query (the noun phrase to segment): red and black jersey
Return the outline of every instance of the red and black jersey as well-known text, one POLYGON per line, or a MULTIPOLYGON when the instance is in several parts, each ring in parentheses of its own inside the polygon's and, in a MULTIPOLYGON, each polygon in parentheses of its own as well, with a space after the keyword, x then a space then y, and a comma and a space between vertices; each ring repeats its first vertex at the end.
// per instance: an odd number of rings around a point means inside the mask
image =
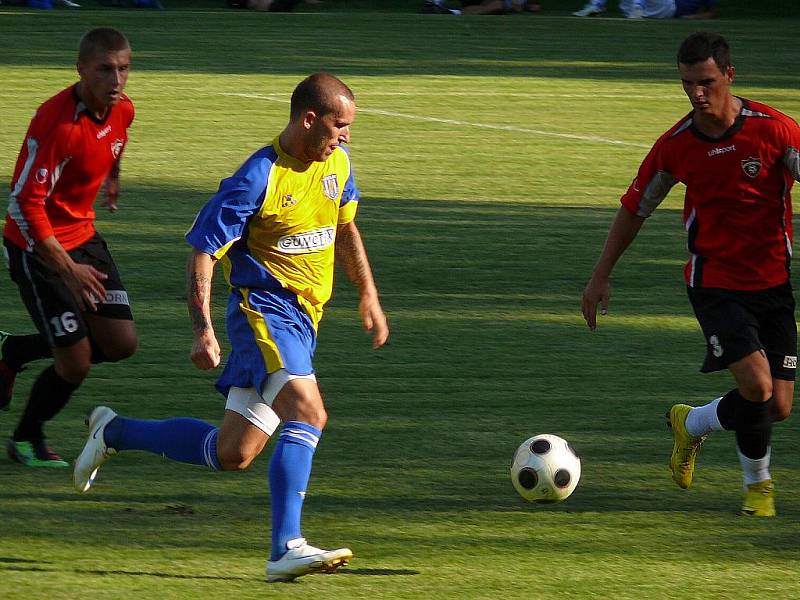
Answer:
POLYGON ((768 289, 788 282, 792 249, 792 217, 790 191, 795 179, 800 181, 800 128, 793 119, 764 104, 742 99, 742 108, 732 127, 719 139, 708 138, 697 129, 691 113, 659 138, 643 162, 635 179, 621 199, 622 204, 633 213, 643 217, 649 216, 678 181, 686 185, 683 219, 688 233, 688 249, 691 255, 684 272, 687 285, 694 287, 746 290, 768 289))
POLYGON ((94 235, 94 202, 99 189, 109 174, 115 162, 119 160, 127 141, 127 130, 134 118, 134 107, 129 98, 123 95, 119 103, 109 109, 104 120, 98 120, 90 114, 76 93, 75 86, 71 86, 48 100, 39 107, 30 124, 18 158, 13 176, 4 236, 22 249, 33 247, 36 242, 53 235, 67 251, 79 246, 94 235))

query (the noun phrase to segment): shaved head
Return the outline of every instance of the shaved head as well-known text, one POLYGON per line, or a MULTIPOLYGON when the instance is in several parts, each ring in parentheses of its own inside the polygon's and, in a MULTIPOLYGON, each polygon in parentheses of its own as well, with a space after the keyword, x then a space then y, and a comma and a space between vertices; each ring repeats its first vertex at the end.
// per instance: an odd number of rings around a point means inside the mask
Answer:
POLYGON ((99 54, 111 52, 116 52, 130 49, 129 41, 123 33, 116 29, 108 27, 102 27, 93 29, 86 33, 82 38, 79 45, 78 62, 85 63, 99 54))
POLYGON ((316 113, 317 117, 321 117, 333 112, 339 111, 341 106, 340 97, 344 97, 354 103, 354 96, 349 87, 336 77, 327 73, 320 72, 311 75, 298 84, 291 97, 290 119, 295 120, 302 117, 305 112, 312 111, 316 113))

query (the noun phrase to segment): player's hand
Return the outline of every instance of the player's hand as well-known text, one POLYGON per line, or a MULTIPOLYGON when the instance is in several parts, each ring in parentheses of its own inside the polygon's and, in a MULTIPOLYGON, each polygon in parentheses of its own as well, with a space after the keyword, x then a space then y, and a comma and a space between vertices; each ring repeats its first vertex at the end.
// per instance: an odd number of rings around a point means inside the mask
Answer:
POLYGON ((105 198, 101 203, 102 206, 107 207, 110 212, 115 212, 118 208, 118 201, 120 190, 120 178, 112 175, 109 175, 105 183, 105 198))
POLYGON ((190 357, 195 366, 201 370, 208 370, 218 367, 221 361, 221 348, 213 331, 209 330, 201 334, 195 336, 191 350, 190 357))
POLYGON ((63 275, 64 281, 78 299, 83 309, 86 310, 97 311, 97 305, 105 299, 106 291, 103 282, 109 276, 90 265, 73 263, 69 269, 63 275))
POLYGON ((388 321, 384 313, 377 297, 366 297, 361 299, 359 306, 359 311, 364 329, 366 331, 372 335, 372 347, 376 349, 381 347, 387 343, 389 335, 389 330, 388 321))
POLYGON ((592 277, 584 290, 582 300, 582 310, 583 316, 588 326, 592 331, 596 330, 597 324, 597 308, 599 303, 601 315, 606 315, 608 310, 608 305, 610 293, 610 284, 608 278, 604 278, 592 277))

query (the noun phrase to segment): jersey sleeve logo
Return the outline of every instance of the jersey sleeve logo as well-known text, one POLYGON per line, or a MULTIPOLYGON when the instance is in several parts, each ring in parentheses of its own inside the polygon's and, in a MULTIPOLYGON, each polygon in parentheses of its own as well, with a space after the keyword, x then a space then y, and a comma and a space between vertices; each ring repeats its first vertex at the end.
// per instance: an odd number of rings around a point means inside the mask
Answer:
POLYGON ((749 177, 754 179, 759 175, 761 168, 761 162, 759 158, 755 157, 749 157, 741 161, 742 168, 745 174, 749 177))
POLYGON ((336 173, 323 177, 322 182, 323 190, 325 195, 332 200, 336 200, 339 194, 339 185, 336 173))
POLYGON ((118 159, 122 151, 124 145, 124 141, 119 138, 112 142, 110 147, 113 158, 118 159))

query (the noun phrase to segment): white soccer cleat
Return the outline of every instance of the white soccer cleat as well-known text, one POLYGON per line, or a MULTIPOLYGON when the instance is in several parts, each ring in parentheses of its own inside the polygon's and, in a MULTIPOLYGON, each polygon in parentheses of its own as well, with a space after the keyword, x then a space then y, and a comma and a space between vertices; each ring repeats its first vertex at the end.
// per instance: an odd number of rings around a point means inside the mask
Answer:
POLYGON ((318 572, 332 573, 338 568, 347 564, 353 557, 352 551, 348 548, 342 548, 334 550, 324 550, 309 545, 304 538, 298 538, 287 543, 288 550, 278 561, 268 561, 266 569, 267 581, 272 582, 291 581, 300 576, 318 572))
POLYGON ((86 423, 89 429, 89 436, 83 449, 74 464, 73 479, 75 488, 80 492, 87 492, 91 487, 99 469, 109 456, 116 454, 115 450, 107 447, 104 438, 104 431, 107 424, 118 415, 111 409, 104 406, 99 406, 94 408, 86 419, 86 423))
POLYGON ((601 15, 605 10, 591 3, 587 3, 583 9, 573 12, 572 15, 578 17, 587 17, 601 15))

